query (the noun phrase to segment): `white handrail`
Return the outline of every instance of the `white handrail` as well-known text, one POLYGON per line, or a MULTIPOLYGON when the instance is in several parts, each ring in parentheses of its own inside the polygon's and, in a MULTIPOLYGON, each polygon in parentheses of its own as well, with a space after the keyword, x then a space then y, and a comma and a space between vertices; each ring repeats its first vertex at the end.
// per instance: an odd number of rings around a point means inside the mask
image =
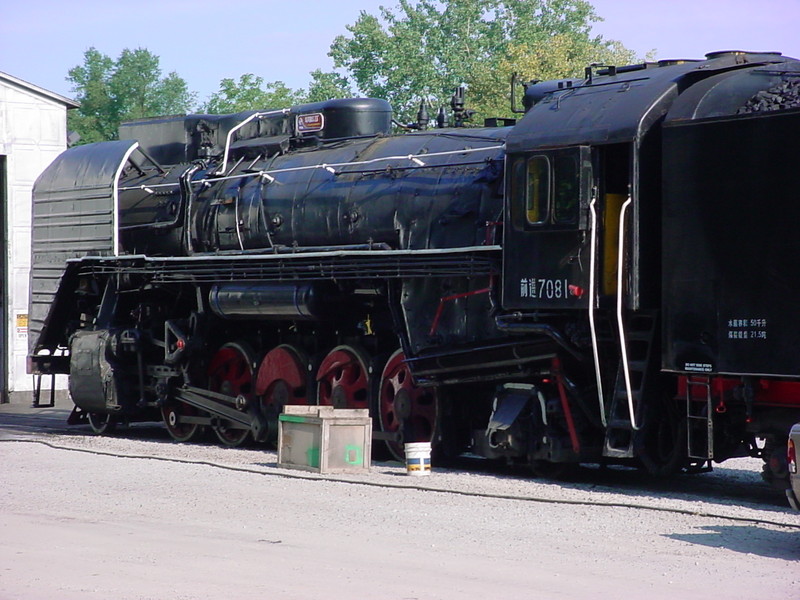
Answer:
MULTIPOLYGON (((456 150, 414 155, 404 155, 381 157, 373 159, 340 163, 307 165, 280 169, 264 170, 227 176, 209 177, 193 180, 191 184, 213 183, 221 181, 254 177, 265 177, 270 183, 276 174, 318 169, 323 169, 337 173, 334 168, 360 166, 394 160, 409 160, 415 169, 429 166, 420 159, 424 158, 491 151, 505 149, 504 144, 490 146, 475 148, 468 148, 456 150)), ((178 182, 157 184, 147 184, 147 187, 153 189, 179 186, 178 182)), ((120 191, 125 191, 137 189, 142 189, 142 185, 119 187, 120 191)), ((441 168, 456 164, 442 163, 434 167, 441 168)), ((221 163, 225 165, 227 158, 221 163)))
POLYGON ((633 430, 639 430, 635 420, 630 373, 630 369, 627 351, 627 343, 623 320, 623 280, 625 229, 625 220, 626 212, 632 201, 630 195, 622 206, 620 216, 617 275, 617 316, 621 353, 621 358, 623 369, 631 425, 633 430))
POLYGON ((256 112, 251 115, 238 124, 229 131, 226 137, 226 142, 222 162, 216 173, 219 174, 223 174, 227 166, 229 150, 233 134, 254 119, 277 114, 285 114, 291 111, 288 109, 281 109, 279 110, 266 111, 260 112, 256 112))
POLYGON ((594 364, 600 410, 601 421, 604 427, 607 426, 602 379, 599 360, 599 352, 595 320, 596 276, 596 263, 597 215, 596 210, 597 194, 595 190, 589 205, 591 221, 590 226, 590 268, 589 291, 589 321, 594 364))
POLYGON ((120 188, 119 183, 123 170, 131 156, 139 146, 138 141, 132 143, 125 153, 116 170, 113 181, 112 188, 112 212, 111 216, 112 222, 112 251, 114 256, 119 256, 120 252, 119 219, 119 191, 126 188, 120 188))

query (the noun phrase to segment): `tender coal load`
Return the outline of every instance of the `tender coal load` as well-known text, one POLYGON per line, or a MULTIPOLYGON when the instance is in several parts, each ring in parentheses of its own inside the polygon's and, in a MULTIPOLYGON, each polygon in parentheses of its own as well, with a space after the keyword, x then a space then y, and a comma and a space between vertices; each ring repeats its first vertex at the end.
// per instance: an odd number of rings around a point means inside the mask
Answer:
POLYGON ((759 112, 764 112, 800 108, 800 79, 789 79, 767 90, 760 91, 756 94, 743 106, 737 112, 737 114, 749 114, 759 112))

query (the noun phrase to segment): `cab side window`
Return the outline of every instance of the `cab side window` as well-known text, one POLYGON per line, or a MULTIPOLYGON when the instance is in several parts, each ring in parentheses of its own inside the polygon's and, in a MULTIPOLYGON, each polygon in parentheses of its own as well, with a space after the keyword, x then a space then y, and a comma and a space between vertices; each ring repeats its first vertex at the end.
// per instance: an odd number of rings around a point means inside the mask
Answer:
POLYGON ((536 224, 544 222, 547 218, 550 193, 550 163, 547 157, 542 155, 529 158, 527 162, 527 174, 525 190, 525 211, 527 224, 536 224))
POLYGON ((577 157, 574 153, 558 155, 555 160, 554 175, 554 222, 562 224, 573 224, 577 222, 580 201, 579 192, 580 176, 577 157))
POLYGON ((509 163, 510 207, 514 227, 521 230, 556 229, 572 228, 580 223, 582 195, 590 184, 591 172, 585 165, 589 164, 589 147, 576 147, 559 149, 545 150, 533 155, 516 155, 509 163))
POLYGON ((511 222, 517 231, 563 230, 588 227, 588 207, 592 186, 592 164, 591 149, 588 145, 566 148, 540 149, 534 154, 520 154, 509 157, 507 187, 511 222))

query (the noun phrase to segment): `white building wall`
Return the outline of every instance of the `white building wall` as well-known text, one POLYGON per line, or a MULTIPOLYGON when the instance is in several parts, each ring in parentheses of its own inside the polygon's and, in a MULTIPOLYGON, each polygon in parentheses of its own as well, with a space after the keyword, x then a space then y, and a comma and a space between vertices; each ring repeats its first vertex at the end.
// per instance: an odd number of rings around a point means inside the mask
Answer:
POLYGON ((33 378, 25 372, 28 346, 27 321, 31 239, 31 195, 34 182, 47 165, 66 148, 66 105, 16 83, 0 79, 0 155, 7 156, 7 238, 9 242, 6 249, 9 271, 6 284, 8 293, 9 318, 6 341, 9 379, 9 392, 31 391, 33 378))

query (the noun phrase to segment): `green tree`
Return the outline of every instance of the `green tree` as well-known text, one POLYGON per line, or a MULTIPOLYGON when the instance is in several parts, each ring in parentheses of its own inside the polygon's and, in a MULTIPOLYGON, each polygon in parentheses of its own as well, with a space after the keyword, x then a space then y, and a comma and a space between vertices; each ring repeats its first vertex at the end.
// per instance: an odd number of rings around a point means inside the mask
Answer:
POLYGON ((69 70, 67 80, 71 82, 77 99, 82 104, 78 110, 69 112, 69 128, 80 133, 82 143, 116 139, 120 121, 160 115, 190 112, 195 101, 195 94, 189 92, 186 82, 173 71, 162 79, 159 57, 142 48, 123 50, 118 59, 114 61, 93 47, 84 53, 84 63, 69 70))
MULTIPOLYGON (((336 67, 345 69, 363 94, 387 98, 402 118, 410 118, 416 111, 420 98, 427 98, 435 105, 447 104, 454 88, 464 83, 481 90, 479 99, 470 93, 469 106, 485 114, 494 109, 495 98, 508 99, 508 79, 500 85, 497 67, 523 59, 526 52, 541 56, 557 52, 569 52, 568 60, 538 61, 537 73, 526 73, 529 77, 552 78, 573 76, 577 67, 615 56, 627 58, 633 55, 618 43, 591 35, 592 23, 600 20, 588 0, 424 0, 400 0, 397 9, 380 8, 379 17, 362 11, 356 23, 346 26, 351 35, 337 36, 329 52, 336 67)), ((511 68, 500 74, 510 76, 511 68)))
POLYGON ((228 78, 224 79, 220 82, 219 91, 213 94, 204 107, 205 111, 212 114, 222 114, 239 112, 249 110, 257 110, 278 109, 292 106, 301 103, 305 100, 305 94, 301 91, 290 89, 281 81, 269 82, 265 83, 262 77, 251 74, 240 75, 238 82, 228 78))
POLYGON ((159 81, 158 89, 151 105, 153 112, 146 116, 159 115, 182 114, 193 111, 197 105, 197 94, 190 91, 185 80, 180 77, 177 73, 172 71, 164 78, 159 81))
POLYGON ((466 80, 469 86, 468 103, 469 107, 477 110, 479 116, 513 117, 510 104, 510 87, 512 75, 516 72, 523 81, 565 78, 582 78, 586 67, 591 64, 618 65, 630 64, 636 61, 634 54, 618 42, 610 42, 599 47, 589 40, 565 34, 556 34, 549 39, 547 43, 534 46, 527 44, 514 44, 509 46, 504 56, 491 65, 483 63, 466 80))
POLYGON ((305 100, 307 102, 317 102, 335 98, 348 98, 354 95, 349 82, 347 78, 335 72, 324 72, 318 69, 310 73, 312 79, 305 100))
POLYGON ((84 53, 84 63, 69 70, 67 80, 73 83, 73 91, 77 92, 76 98, 82 105, 76 110, 68 111, 68 128, 80 134, 80 143, 89 143, 116 138, 119 121, 110 92, 108 83, 115 65, 111 59, 94 48, 91 48, 84 53))
POLYGON ((116 63, 115 69, 109 82, 111 93, 117 104, 117 108, 123 120, 182 113, 190 110, 195 101, 195 96, 189 92, 186 82, 174 72, 169 73, 166 78, 161 78, 161 70, 159 66, 159 57, 144 49, 140 48, 132 51, 127 49, 123 50, 116 63))

